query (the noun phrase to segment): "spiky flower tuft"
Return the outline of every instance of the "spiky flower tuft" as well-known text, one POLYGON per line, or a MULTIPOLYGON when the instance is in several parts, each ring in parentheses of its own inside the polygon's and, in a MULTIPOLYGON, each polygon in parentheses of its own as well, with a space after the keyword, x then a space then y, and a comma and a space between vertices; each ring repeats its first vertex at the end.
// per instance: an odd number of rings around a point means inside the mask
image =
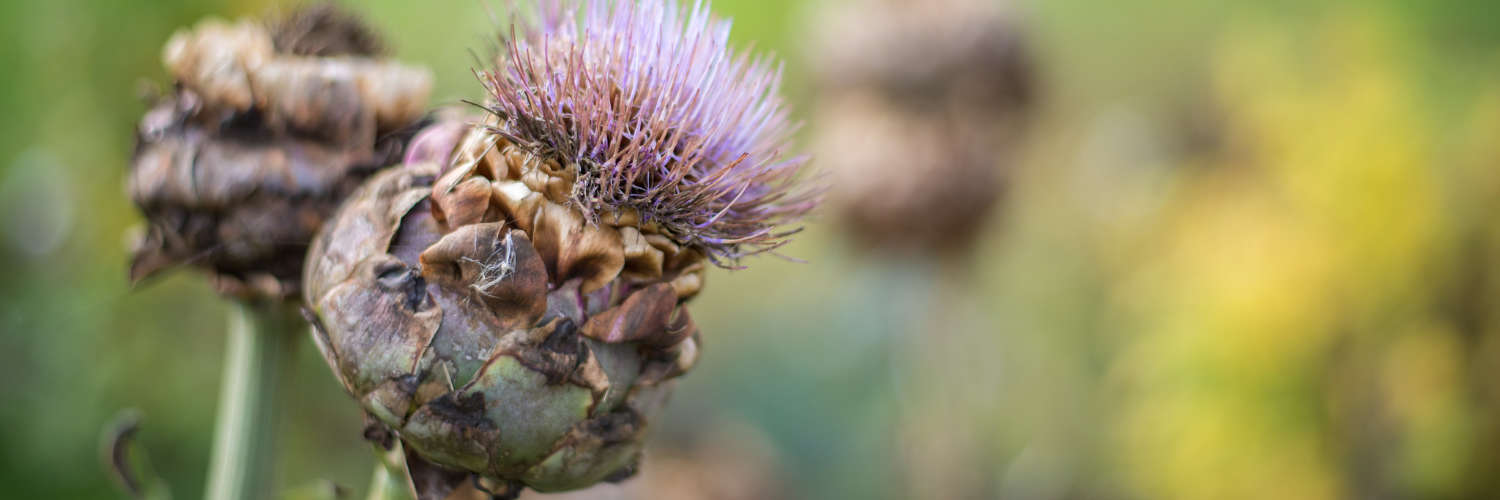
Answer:
POLYGON ((819 192, 794 186, 807 157, 783 156, 795 128, 778 96, 781 68, 768 57, 734 52, 729 45, 730 21, 713 17, 704 2, 685 9, 672 0, 542 0, 534 14, 512 27, 492 68, 478 73, 491 98, 484 106, 500 120, 493 131, 542 156, 577 165, 579 176, 571 200, 589 215, 624 209, 638 212, 644 222, 659 224, 667 235, 685 246, 697 248, 720 265, 781 246, 796 229, 791 227, 818 202, 819 192))

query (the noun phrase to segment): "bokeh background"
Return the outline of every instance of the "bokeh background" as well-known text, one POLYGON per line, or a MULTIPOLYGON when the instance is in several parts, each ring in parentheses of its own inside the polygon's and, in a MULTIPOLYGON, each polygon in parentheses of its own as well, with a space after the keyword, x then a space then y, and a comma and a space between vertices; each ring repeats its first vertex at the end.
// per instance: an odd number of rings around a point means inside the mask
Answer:
MULTIPOLYGON (((1500 10, 1488 0, 1270 1, 1056 0, 1015 5, 1039 67, 1039 115, 1015 161, 1010 192, 968 259, 943 265, 866 254, 846 239, 835 217, 821 217, 785 252, 809 263, 756 259, 745 272, 714 271, 693 310, 705 337, 705 355, 655 428, 653 460, 639 480, 590 492, 593 498, 865 498, 1170 499, 1494 498, 1500 492, 1500 219, 1500 10)), ((235 17, 290 7, 274 0, 0 2, 0 263, 0 496, 11 498, 116 498, 97 451, 101 428, 122 408, 139 408, 146 418, 141 440, 179 498, 199 496, 209 448, 227 309, 199 277, 184 271, 134 291, 126 284, 126 234, 139 222, 122 188, 143 82, 165 83, 158 50, 173 30, 208 15, 235 17)), ((280 482, 286 489, 328 478, 361 495, 373 462, 355 409, 307 343, 300 352, 282 420, 280 482)), ((492 27, 483 0, 379 1, 356 6, 388 34, 400 57, 435 69, 437 104, 478 96, 468 49, 486 47, 492 27)), ((808 3, 792 0, 718 0, 715 10, 736 20, 734 40, 787 59, 787 94, 799 111, 815 100, 805 41, 819 28, 808 3)))

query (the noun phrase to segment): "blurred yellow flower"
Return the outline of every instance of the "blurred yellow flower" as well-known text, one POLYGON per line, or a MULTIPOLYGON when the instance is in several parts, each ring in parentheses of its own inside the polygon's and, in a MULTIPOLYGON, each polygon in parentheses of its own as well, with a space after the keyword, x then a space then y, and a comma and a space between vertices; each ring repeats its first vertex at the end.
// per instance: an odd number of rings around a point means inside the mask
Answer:
POLYGON ((1188 181, 1163 212, 1167 214, 1148 262, 1131 263, 1117 294, 1133 329, 1112 375, 1122 387, 1115 456, 1127 484, 1143 498, 1345 498, 1389 490, 1422 496, 1449 493, 1462 482, 1470 435, 1454 330, 1433 323, 1434 265, 1453 252, 1454 231, 1444 190, 1459 169, 1440 161, 1441 131, 1424 112, 1414 68, 1391 56, 1400 41, 1390 24, 1378 18, 1352 18, 1323 26, 1310 36, 1260 29, 1230 35, 1217 50, 1213 78, 1225 142, 1216 165, 1187 173, 1188 181))

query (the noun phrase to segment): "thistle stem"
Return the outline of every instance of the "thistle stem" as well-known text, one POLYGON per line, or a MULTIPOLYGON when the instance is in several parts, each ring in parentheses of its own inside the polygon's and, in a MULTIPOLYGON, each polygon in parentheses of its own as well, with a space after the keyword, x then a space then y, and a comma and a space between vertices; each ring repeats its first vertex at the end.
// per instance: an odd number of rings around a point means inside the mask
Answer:
POLYGON ((257 500, 271 497, 275 429, 277 417, 276 392, 285 359, 289 357, 301 321, 286 306, 235 302, 231 311, 213 448, 205 497, 210 500, 257 500))
POLYGON ((375 473, 371 475, 371 491, 365 500, 411 500, 411 489, 407 487, 407 472, 395 469, 397 468, 382 458, 375 461, 375 473))
POLYGON ((376 453, 377 458, 368 494, 366 500, 413 500, 411 489, 409 488, 399 443, 393 451, 382 451, 377 446, 376 453))

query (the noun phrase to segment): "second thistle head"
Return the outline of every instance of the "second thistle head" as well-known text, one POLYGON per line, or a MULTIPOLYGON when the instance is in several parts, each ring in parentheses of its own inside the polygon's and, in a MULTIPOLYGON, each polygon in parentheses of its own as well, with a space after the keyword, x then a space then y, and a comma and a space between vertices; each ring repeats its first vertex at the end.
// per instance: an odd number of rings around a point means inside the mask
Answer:
POLYGON ((358 17, 328 4, 305 7, 270 23, 248 20, 231 23, 210 19, 175 34, 163 49, 163 60, 174 81, 171 90, 156 101, 137 126, 137 149, 129 164, 129 195, 145 218, 145 228, 134 249, 130 273, 135 282, 177 266, 191 266, 208 272, 217 291, 234 299, 282 301, 296 299, 304 253, 315 232, 349 192, 377 169, 399 161, 407 131, 422 121, 432 77, 426 69, 402 64, 382 57, 378 37, 358 17))
POLYGON ((723 263, 778 247, 792 231, 786 229, 816 203, 816 193, 797 186, 802 157, 781 157, 792 129, 776 94, 778 73, 766 60, 737 55, 728 47, 728 22, 712 18, 704 5, 685 10, 669 0, 591 1, 543 1, 534 16, 509 31, 495 65, 479 74, 489 94, 481 124, 437 124, 416 137, 403 166, 376 175, 356 192, 314 241, 306 262, 304 289, 320 349, 337 376, 375 423, 371 436, 400 438, 414 477, 435 470, 439 480, 416 479, 419 484, 451 484, 477 474, 491 491, 568 490, 630 475, 638 459, 645 427, 661 406, 673 380, 694 366, 700 340, 685 303, 701 291, 707 261, 723 263))

